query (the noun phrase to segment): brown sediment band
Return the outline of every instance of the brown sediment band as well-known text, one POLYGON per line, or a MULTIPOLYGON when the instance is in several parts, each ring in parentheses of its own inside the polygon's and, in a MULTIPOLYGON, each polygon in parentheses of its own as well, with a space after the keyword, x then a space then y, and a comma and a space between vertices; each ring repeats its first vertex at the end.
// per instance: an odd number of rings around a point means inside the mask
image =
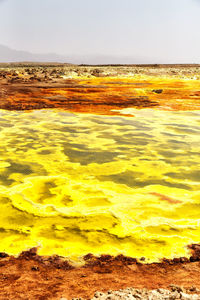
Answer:
POLYGON ((80 113, 90 113, 110 115, 120 114, 114 110, 133 107, 136 108, 157 108, 167 110, 196 110, 200 109, 200 93, 198 80, 190 80, 176 79, 172 80, 170 76, 163 78, 151 78, 144 75, 140 78, 134 77, 121 78, 113 77, 114 78, 103 77, 63 79, 63 78, 53 81, 50 77, 40 82, 36 79, 28 78, 25 82, 22 76, 17 79, 0 79, 0 108, 10 110, 29 110, 38 109, 57 108, 80 113))
POLYGON ((49 257, 44 257, 37 255, 37 249, 35 248, 23 252, 17 257, 10 256, 4 253, 0 253, 0 299, 30 299, 59 299, 63 297, 70 299, 73 297, 82 297, 89 300, 97 290, 102 291, 123 289, 128 287, 154 289, 157 288, 169 288, 171 284, 182 286, 189 289, 193 286, 200 289, 199 275, 200 277, 200 245, 194 244, 189 247, 192 253, 191 258, 176 258, 171 260, 165 259, 159 263, 144 264, 144 258, 142 258, 142 262, 132 258, 119 255, 115 257, 108 255, 101 255, 99 258, 89 254, 84 257, 85 265, 80 267, 74 267, 65 259, 56 255, 49 257))
MULTIPOLYGON (((90 253, 84 256, 83 259, 85 263, 83 267, 93 267, 98 266, 102 267, 106 265, 109 266, 117 264, 130 265, 134 264, 141 265, 145 264, 149 266, 154 265, 171 265, 187 263, 200 261, 200 244, 193 244, 188 246, 192 254, 189 258, 185 257, 170 259, 163 258, 162 262, 154 263, 145 263, 145 258, 138 259, 126 256, 121 254, 114 256, 106 254, 98 256, 96 256, 90 253)), ((67 259, 61 256, 56 255, 50 256, 41 256, 37 254, 37 246, 28 250, 22 252, 19 256, 15 258, 11 254, 11 256, 4 252, 0 252, 0 259, 9 258, 19 260, 30 260, 34 261, 60 269, 69 270, 75 268, 67 259)))
POLYGON ((28 110, 53 108, 57 108, 67 110, 74 112, 91 113, 112 115, 116 115, 118 113, 111 111, 129 107, 144 108, 153 107, 159 104, 155 101, 151 101, 148 96, 142 95, 132 95, 130 91, 127 95, 118 92, 121 90, 116 88, 100 87, 73 87, 73 84, 69 87, 63 86, 52 86, 34 87, 26 86, 20 87, 9 85, 4 87, 5 92, 3 97, 1 97, 0 106, 1 109, 12 110, 28 110))

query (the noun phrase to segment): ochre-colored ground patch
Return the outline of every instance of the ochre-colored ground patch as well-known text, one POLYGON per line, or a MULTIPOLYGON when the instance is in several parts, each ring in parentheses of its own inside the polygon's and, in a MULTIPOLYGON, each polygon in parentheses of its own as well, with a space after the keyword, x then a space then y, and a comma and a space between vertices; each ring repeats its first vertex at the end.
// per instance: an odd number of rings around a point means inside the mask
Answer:
POLYGON ((138 263, 133 259, 121 256, 115 257, 107 256, 103 256, 96 258, 90 255, 86 257, 86 265, 82 267, 71 268, 67 261, 63 261, 57 256, 44 258, 36 254, 34 249, 29 252, 24 252, 17 258, 5 256, 2 252, 0 260, 0 299, 4 300, 17 299, 34 299, 45 300, 53 299, 57 300, 63 297, 70 299, 74 297, 81 297, 84 299, 91 299, 96 291, 100 291, 117 290, 128 287, 153 289, 160 288, 170 288, 170 285, 177 285, 189 289, 192 287, 200 288, 199 276, 200 276, 199 245, 192 245, 192 255, 189 262, 186 258, 162 261, 162 263, 149 265, 138 263))
POLYGON ((39 83, 33 82, 23 83, 5 84, 1 85, 1 95, 0 108, 11 110, 25 110, 45 108, 60 108, 75 112, 102 114, 112 115, 119 114, 115 110, 130 107, 142 108, 153 107, 165 110, 196 110, 200 109, 200 88, 198 80, 186 79, 175 79, 159 77, 152 77, 143 75, 143 76, 115 78, 115 77, 62 79, 58 82, 52 83, 47 82, 39 83))

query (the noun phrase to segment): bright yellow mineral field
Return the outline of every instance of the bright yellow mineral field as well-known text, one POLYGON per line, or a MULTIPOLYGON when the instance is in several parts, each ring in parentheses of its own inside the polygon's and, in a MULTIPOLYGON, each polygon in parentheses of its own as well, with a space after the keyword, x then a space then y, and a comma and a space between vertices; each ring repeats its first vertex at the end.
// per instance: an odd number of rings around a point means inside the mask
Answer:
POLYGON ((46 255, 58 254, 76 260, 89 253, 98 254, 122 254, 139 258, 143 256, 149 261, 157 261, 164 257, 169 258, 189 255, 187 245, 200 242, 200 226, 199 222, 200 202, 200 191, 199 187, 200 175, 200 111, 183 112, 148 109, 139 110, 128 108, 120 111, 121 115, 113 116, 74 113, 58 110, 40 110, 32 112, 0 111, 0 207, 1 211, 0 228, 0 251, 15 255, 34 246, 39 246, 39 254, 46 255))

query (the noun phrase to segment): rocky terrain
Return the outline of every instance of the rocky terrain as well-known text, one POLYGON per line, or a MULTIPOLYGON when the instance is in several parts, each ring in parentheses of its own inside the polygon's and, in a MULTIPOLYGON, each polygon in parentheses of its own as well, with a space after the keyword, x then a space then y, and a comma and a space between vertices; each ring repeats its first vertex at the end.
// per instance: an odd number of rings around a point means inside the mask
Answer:
POLYGON ((146 108, 150 107, 159 108, 167 110, 190 110, 199 109, 200 105, 200 92, 199 88, 200 70, 200 65, 190 66, 91 66, 57 65, 30 65, 0 64, 0 108, 11 110, 26 110, 52 108, 59 108, 76 112, 88 113, 93 112, 97 114, 117 114, 116 110, 132 107, 139 108, 146 108))
POLYGON ((9 256, 4 253, 0 253, 0 299, 4 300, 9 299, 37 299, 41 300, 50 299, 94 299, 159 299, 200 299, 200 245, 191 245, 191 259, 183 258, 176 258, 172 260, 164 259, 161 263, 144 264, 144 262, 129 257, 125 257, 121 255, 114 257, 107 255, 96 257, 92 255, 84 256, 85 264, 82 266, 73 265, 70 261, 58 256, 46 257, 38 256, 36 247, 24 253, 17 257, 9 256))
POLYGON ((123 66, 117 65, 109 66, 79 66, 67 64, 43 64, 37 65, 36 63, 30 64, 22 63, 18 64, 12 63, 8 64, 4 63, 0 63, 0 75, 1 81, 5 78, 4 82, 12 83, 17 82, 39 82, 50 81, 55 83, 61 79, 65 78, 80 77, 78 78, 85 77, 89 78, 96 77, 118 77, 118 78, 123 76, 128 77, 137 75, 160 76, 162 77, 167 76, 171 76, 174 78, 200 79, 200 65, 132 65, 123 66))
POLYGON ((134 288, 121 289, 118 291, 111 291, 111 290, 106 293, 96 292, 92 300, 98 300, 96 299, 107 300, 118 300, 122 299, 133 300, 139 299, 148 300, 173 300, 177 299, 188 300, 196 300, 200 299, 200 295, 198 294, 191 294, 191 292, 199 292, 199 290, 195 288, 192 287, 188 290, 184 290, 186 289, 176 286, 172 285, 170 290, 164 289, 146 290, 148 289, 132 289, 134 288))

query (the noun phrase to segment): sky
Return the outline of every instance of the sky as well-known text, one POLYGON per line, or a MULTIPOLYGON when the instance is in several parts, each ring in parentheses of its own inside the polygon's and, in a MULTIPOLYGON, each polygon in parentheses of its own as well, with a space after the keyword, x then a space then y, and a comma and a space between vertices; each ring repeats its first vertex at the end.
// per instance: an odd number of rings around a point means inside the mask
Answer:
POLYGON ((130 63, 134 63, 134 60, 142 63, 200 63, 200 0, 0 0, 0 44, 19 50, 23 50, 38 53, 55 53, 63 55, 95 56, 102 55, 130 58, 130 63))

